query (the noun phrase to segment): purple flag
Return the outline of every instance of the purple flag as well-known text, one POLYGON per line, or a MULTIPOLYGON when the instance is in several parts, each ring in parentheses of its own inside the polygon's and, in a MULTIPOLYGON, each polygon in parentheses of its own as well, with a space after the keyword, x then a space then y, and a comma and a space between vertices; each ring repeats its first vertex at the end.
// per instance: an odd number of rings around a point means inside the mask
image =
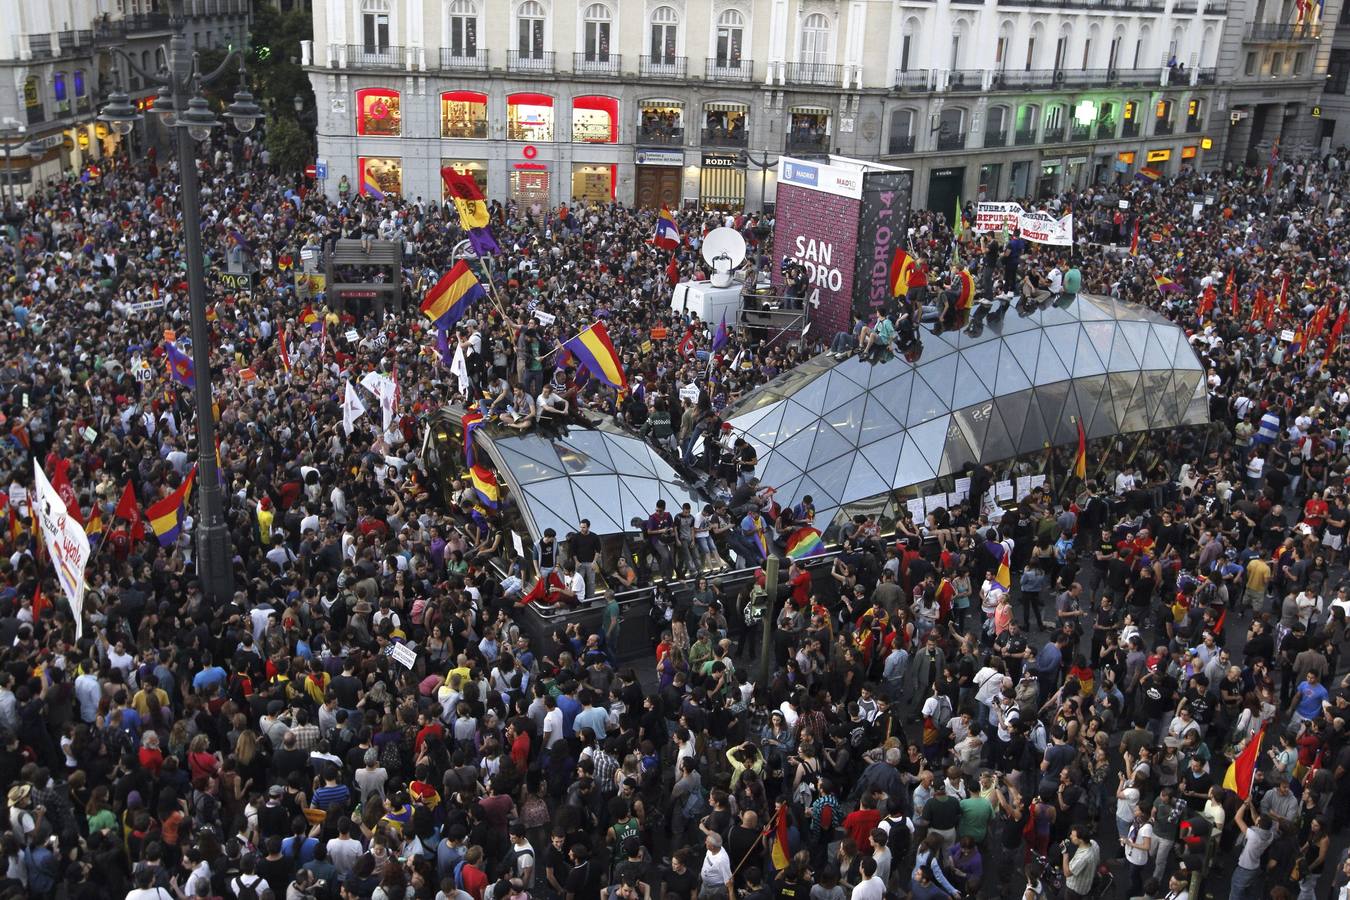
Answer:
POLYGON ((714 335, 712 343, 712 348, 713 352, 717 352, 729 342, 729 335, 724 312, 720 323, 714 335))

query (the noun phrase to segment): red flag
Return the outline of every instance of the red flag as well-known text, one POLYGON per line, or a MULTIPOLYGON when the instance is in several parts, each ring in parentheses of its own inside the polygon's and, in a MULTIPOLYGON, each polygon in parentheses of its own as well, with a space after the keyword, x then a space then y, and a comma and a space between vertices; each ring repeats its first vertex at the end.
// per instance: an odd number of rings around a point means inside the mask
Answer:
POLYGON ((1325 328, 1327 320, 1330 314, 1330 309, 1328 304, 1323 304, 1314 314, 1309 324, 1308 329, 1307 336, 1310 341, 1320 336, 1325 328))
POLYGON ((283 330, 278 333, 279 348, 280 356, 285 371, 289 374, 291 370, 291 362, 288 350, 285 331, 283 330))
POLYGON ((1240 314, 1240 304, 1235 275, 1235 273, 1231 267, 1226 284, 1226 288, 1230 301, 1230 305, 1231 315, 1236 319, 1240 314))
POLYGON ((35 585, 35 589, 32 601, 32 612, 33 620, 35 624, 40 620, 43 611, 52 605, 46 599, 41 589, 41 583, 40 581, 35 585))
POLYGON ((1137 256, 1139 251, 1139 242, 1140 220, 1136 219, 1134 223, 1130 247, 1130 256, 1137 256))
POLYGON ((672 253, 667 269, 667 275, 670 286, 675 286, 679 281, 679 267, 675 255, 672 253))
POLYGON ((1217 295, 1212 285, 1204 289, 1201 303, 1197 313, 1198 318, 1203 319, 1213 308, 1217 299, 1217 295))
POLYGON ((1253 319, 1258 321, 1262 319, 1265 312, 1265 308, 1268 298, 1264 288, 1259 286, 1256 291, 1252 307, 1252 315, 1253 319))
POLYGON ((1282 280, 1280 290, 1276 304, 1276 309, 1282 311, 1286 308, 1290 283, 1290 275, 1285 273, 1282 280))
POLYGON ((677 350, 681 356, 686 357, 694 353, 695 348, 695 344, 693 328, 689 326, 677 346, 677 350))
POLYGON ((82 527, 84 523, 83 515, 76 492, 69 479, 68 472, 70 460, 57 459, 51 479, 51 483, 61 497, 66 506, 68 512, 82 527))
POLYGON ((133 540, 142 540, 145 536, 144 518, 135 493, 132 483, 128 481, 114 511, 114 517, 128 521, 130 534, 133 540))

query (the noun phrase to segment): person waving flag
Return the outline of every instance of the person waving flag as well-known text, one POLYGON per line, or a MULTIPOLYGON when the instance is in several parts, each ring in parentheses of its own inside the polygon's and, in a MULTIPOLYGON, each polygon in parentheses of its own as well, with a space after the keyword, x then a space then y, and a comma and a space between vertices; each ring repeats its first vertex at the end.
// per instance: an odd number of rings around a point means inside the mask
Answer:
POLYGON ((668 250, 673 250, 681 243, 681 236, 673 216, 667 207, 662 206, 657 219, 655 231, 651 243, 659 249, 668 250))

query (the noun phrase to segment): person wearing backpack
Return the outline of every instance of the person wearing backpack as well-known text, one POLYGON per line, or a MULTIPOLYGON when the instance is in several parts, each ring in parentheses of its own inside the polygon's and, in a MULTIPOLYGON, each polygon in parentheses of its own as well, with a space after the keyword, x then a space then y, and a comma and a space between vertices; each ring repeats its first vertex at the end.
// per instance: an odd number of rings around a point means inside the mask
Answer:
POLYGON ((945 740, 947 733, 947 726, 952 716, 953 710, 950 698, 940 690, 936 681, 932 686, 930 696, 925 700, 921 709, 923 720, 922 742, 925 755, 931 763, 935 765, 940 762, 945 748, 945 740))

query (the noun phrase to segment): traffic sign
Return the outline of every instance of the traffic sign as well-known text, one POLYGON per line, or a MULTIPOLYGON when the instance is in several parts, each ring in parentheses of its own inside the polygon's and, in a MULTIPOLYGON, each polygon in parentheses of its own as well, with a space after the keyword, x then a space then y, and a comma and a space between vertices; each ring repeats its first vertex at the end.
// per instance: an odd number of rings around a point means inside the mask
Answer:
POLYGON ((316 166, 311 164, 305 167, 304 173, 306 177, 312 178, 316 178, 316 166))
POLYGON ((320 158, 316 160, 315 167, 315 177, 319 180, 326 180, 328 177, 328 165, 325 159, 320 158))

